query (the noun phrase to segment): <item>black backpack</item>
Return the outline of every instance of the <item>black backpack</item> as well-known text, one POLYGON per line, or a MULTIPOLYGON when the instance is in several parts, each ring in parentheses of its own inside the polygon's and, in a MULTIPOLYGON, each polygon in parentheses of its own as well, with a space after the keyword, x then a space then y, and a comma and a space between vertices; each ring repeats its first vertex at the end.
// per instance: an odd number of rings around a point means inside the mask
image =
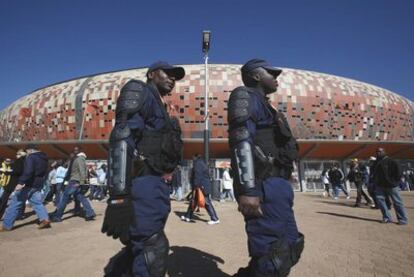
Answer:
POLYGON ((340 171, 338 169, 334 169, 334 168, 330 170, 328 174, 329 176, 330 181, 333 183, 340 183, 342 179, 342 175, 340 171))

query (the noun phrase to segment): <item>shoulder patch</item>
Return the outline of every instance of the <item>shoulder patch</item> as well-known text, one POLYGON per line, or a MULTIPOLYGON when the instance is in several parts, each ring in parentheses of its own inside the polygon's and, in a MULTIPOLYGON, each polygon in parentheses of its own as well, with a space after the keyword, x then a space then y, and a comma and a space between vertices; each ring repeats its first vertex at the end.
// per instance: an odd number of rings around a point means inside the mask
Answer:
POLYGON ((240 123, 247 120, 250 116, 250 101, 251 101, 249 93, 244 87, 238 87, 231 93, 228 104, 228 120, 229 124, 236 123, 234 124, 240 123))
POLYGON ((144 82, 136 80, 131 80, 122 87, 119 97, 117 101, 117 113, 120 112, 132 113, 137 111, 141 109, 147 98, 148 90, 147 86, 144 82))

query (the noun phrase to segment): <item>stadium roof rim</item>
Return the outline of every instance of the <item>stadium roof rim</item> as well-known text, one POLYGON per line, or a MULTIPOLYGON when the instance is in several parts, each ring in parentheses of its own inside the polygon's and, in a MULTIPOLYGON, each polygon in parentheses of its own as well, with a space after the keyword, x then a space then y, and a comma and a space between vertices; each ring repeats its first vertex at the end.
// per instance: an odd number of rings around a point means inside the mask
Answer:
MULTIPOLYGON (((85 78, 95 77, 101 75, 118 72, 140 69, 146 69, 149 67, 134 67, 130 68, 107 71, 95 74, 84 75, 82 76, 76 77, 46 85, 39 88, 33 90, 26 94, 28 95, 32 94, 32 93, 46 88, 75 80, 85 78)), ((232 65, 241 66, 241 64, 236 64, 218 63, 216 64, 208 64, 211 65, 232 65)), ((200 65, 204 65, 202 64, 174 64, 172 65, 179 66, 183 66, 200 65)))
MULTIPOLYGON (((90 74, 72 78, 47 85, 41 87, 33 90, 26 94, 29 95, 32 93, 46 88, 75 80, 85 78, 95 77, 101 75, 118 72, 140 69, 146 69, 149 67, 134 67, 130 68, 107 71, 95 74, 90 74)), ((321 74, 327 76, 332 76, 337 77, 354 82, 357 82, 369 85, 375 87, 379 89, 385 90, 390 93, 406 99, 412 102, 412 100, 388 89, 381 87, 377 86, 377 85, 360 80, 355 79, 348 77, 337 75, 311 70, 294 68, 286 67, 280 67, 278 68, 285 69, 299 71, 309 72, 317 74, 321 74)), ((242 64, 232 63, 212 63, 208 65, 227 65, 242 66, 242 64)), ((180 66, 204 65, 205 64, 200 64, 175 64, 173 65, 180 66)))

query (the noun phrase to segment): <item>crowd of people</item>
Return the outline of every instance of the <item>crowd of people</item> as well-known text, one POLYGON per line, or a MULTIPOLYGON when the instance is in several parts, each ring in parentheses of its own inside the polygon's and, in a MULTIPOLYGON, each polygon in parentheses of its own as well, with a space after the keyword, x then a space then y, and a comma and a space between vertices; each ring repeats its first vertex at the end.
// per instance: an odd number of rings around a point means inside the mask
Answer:
POLYGON ((85 154, 76 146, 66 161, 59 160, 49 161, 45 153, 41 152, 36 145, 30 144, 26 148, 17 151, 15 160, 6 159, 1 163, 0 174, 0 219, 4 216, 3 223, 0 230, 5 231, 11 231, 16 220, 24 218, 25 205, 29 204, 35 212, 39 220, 38 229, 51 228, 51 222, 61 222, 63 214, 68 203, 74 201, 73 214, 85 217, 86 221, 94 220, 95 213, 90 203, 93 200, 104 200, 107 194, 106 177, 107 167, 105 163, 100 163, 98 168, 96 163, 87 163, 85 154), (48 213, 44 205, 50 202, 56 207, 54 212, 48 213))
POLYGON ((335 164, 330 168, 322 171, 321 177, 325 190, 322 196, 329 196, 336 200, 338 199, 340 191, 343 191, 347 199, 351 198, 344 185, 346 180, 355 185, 357 194, 354 207, 361 207, 363 199, 366 205, 374 209, 380 209, 382 214, 382 223, 388 223, 392 222, 392 217, 389 211, 392 204, 396 212, 397 222, 400 226, 408 223, 408 219, 400 193, 403 189, 410 189, 413 176, 412 170, 409 169, 403 172, 399 163, 387 155, 383 148, 378 148, 375 156, 370 157, 368 163, 364 163, 355 158, 351 160, 347 176, 340 168, 339 164, 335 164))

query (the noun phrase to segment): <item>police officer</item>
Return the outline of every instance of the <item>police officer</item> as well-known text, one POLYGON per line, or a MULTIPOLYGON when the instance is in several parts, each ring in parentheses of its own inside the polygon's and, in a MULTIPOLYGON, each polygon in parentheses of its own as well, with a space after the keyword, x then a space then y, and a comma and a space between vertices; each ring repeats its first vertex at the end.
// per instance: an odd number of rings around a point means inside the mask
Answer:
POLYGON ((117 101, 116 116, 116 122, 110 136, 108 183, 110 194, 102 228, 102 232, 115 239, 119 238, 131 252, 133 261, 129 274, 136 276, 165 276, 166 270, 169 244, 163 230, 170 210, 169 188, 165 181, 167 175, 172 173, 181 159, 182 151, 181 131, 177 120, 172 120, 167 112, 163 97, 171 92, 175 85, 175 81, 182 79, 186 73, 182 67, 174 67, 166 62, 160 61, 149 66, 147 73, 147 83, 136 80, 132 80, 125 84, 117 101))
POLYGON ((248 268, 240 268, 236 276, 287 276, 292 266, 298 261, 304 246, 304 237, 298 231, 292 207, 294 195, 292 187, 289 181, 293 168, 293 161, 297 159, 298 150, 296 141, 292 135, 286 119, 282 114, 273 108, 267 95, 276 91, 278 86, 277 78, 282 71, 269 65, 265 60, 254 59, 247 62, 241 69, 242 79, 245 86, 234 89, 231 94, 228 105, 229 143, 231 150, 231 161, 234 174, 234 184, 238 202, 238 208, 245 218, 249 254, 251 258, 248 268))

